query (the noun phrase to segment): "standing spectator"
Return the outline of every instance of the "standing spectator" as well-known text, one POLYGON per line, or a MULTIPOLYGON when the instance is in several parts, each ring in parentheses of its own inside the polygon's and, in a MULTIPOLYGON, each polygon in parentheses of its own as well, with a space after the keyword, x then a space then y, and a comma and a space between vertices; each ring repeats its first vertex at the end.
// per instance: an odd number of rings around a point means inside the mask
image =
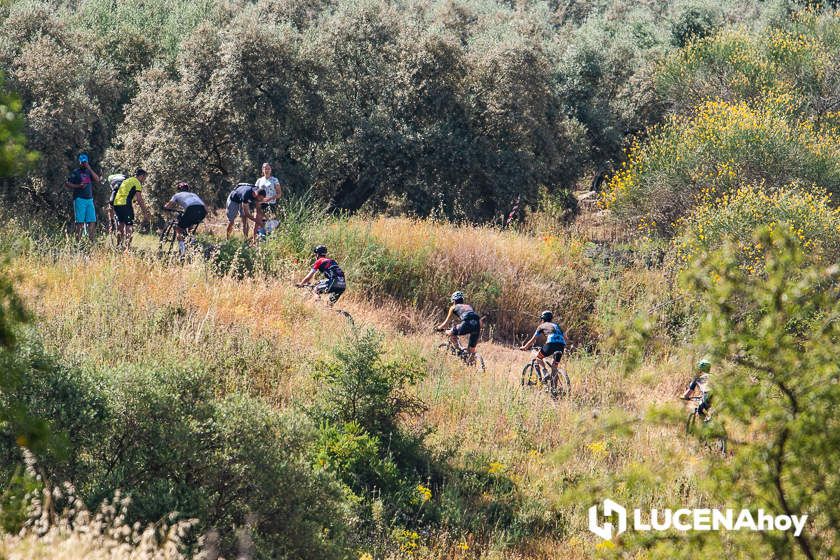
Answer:
POLYGON ((247 183, 241 183, 227 196, 226 212, 228 223, 226 233, 226 238, 230 238, 233 228, 237 216, 241 217, 243 232, 246 242, 249 236, 248 220, 256 222, 256 218, 252 213, 257 205, 263 202, 266 198, 266 191, 262 189, 257 190, 255 186, 247 183))
POLYGON ((87 153, 82 153, 78 155, 79 166, 72 171, 65 183, 65 187, 72 190, 75 221, 75 230, 78 237, 82 236, 85 228, 92 243, 95 239, 96 217, 93 199, 93 183, 99 183, 100 179, 90 165, 87 153))
POLYGON ((264 225, 266 215, 270 214, 276 217, 277 202, 282 194, 282 187, 278 179, 272 175, 272 166, 267 162, 262 165, 262 171, 263 175, 256 180, 255 185, 257 189, 265 190, 266 196, 265 201, 257 206, 254 234, 254 241, 256 241, 259 231, 264 225))
POLYGON ((139 167, 133 176, 122 181, 115 194, 113 205, 117 223, 117 234, 118 244, 124 244, 125 249, 130 248, 134 221, 133 201, 135 196, 142 209, 146 221, 150 221, 151 217, 142 195, 142 187, 147 177, 147 172, 139 167))

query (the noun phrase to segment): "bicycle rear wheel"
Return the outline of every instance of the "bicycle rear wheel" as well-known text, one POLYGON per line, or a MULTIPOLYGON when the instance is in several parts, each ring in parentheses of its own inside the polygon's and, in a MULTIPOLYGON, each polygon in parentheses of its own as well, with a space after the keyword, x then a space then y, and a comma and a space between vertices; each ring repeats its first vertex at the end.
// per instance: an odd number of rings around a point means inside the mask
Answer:
POLYGON ((345 317, 349 325, 349 326, 354 327, 355 325, 352 315, 348 312, 344 310, 342 310, 336 309, 335 311, 339 314, 345 317))
POLYGON ((485 364, 483 357, 479 353, 474 353, 471 365, 468 358, 467 364, 476 369, 479 373, 483 373, 486 371, 485 364))
POLYGON ((570 378, 564 368, 558 368, 557 373, 553 375, 550 381, 550 388, 551 396, 556 399, 569 396, 571 392, 570 378))

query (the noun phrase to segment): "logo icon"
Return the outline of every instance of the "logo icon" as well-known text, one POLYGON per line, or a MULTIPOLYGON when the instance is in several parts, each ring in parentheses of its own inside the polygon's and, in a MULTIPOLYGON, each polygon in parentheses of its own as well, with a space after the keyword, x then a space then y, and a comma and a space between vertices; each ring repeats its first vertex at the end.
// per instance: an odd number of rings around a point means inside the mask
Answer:
POLYGON ((627 527, 627 512, 624 507, 610 499, 605 499, 602 504, 604 517, 609 517, 615 514, 618 515, 618 530, 613 534, 615 527, 612 522, 605 522, 599 525, 599 514, 597 504, 590 507, 588 511, 589 530, 598 536, 605 540, 611 540, 612 538, 626 531, 627 527))

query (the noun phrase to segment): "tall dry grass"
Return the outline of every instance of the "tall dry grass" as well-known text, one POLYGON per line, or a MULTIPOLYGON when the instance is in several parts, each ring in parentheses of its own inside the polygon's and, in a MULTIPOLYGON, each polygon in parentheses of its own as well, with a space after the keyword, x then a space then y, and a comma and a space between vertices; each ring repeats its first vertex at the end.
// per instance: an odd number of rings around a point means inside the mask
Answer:
MULTIPOLYGON (((299 267, 306 261, 306 249, 323 242, 345 270, 351 289, 373 301, 392 301, 424 317, 447 308, 449 295, 456 290, 464 291, 468 299, 487 320, 487 337, 509 342, 529 336, 542 309, 552 309, 575 343, 589 343, 600 336, 594 312, 598 295, 597 279, 592 276, 592 264, 586 253, 587 240, 558 229, 536 235, 520 232, 405 218, 354 218, 317 220, 301 232, 300 252, 294 252, 286 241, 269 244, 268 251, 274 251, 278 260, 286 264, 294 259, 299 267)), ((289 270, 278 265, 275 270, 289 270)))
MULTIPOLYGON (((354 235, 374 240, 389 251, 389 260, 423 256, 415 273, 429 279, 417 289, 419 310, 387 296, 377 301, 353 289, 353 268, 349 267, 351 289, 339 305, 351 312, 358 324, 372 326, 386 335, 392 356, 418 355, 427 361, 427 375, 415 389, 429 409, 412 423, 433 428, 427 443, 456 463, 505 471, 537 508, 560 510, 567 524, 562 532, 530 541, 526 550, 509 551, 501 541, 480 557, 523 558, 587 557, 595 554, 595 540, 586 529, 586 509, 606 492, 628 492, 636 504, 697 503, 705 499, 692 481, 702 473, 701 449, 680 435, 679 425, 647 420, 646 413, 651 406, 674 402, 688 375, 691 357, 676 351, 652 357, 637 373, 625 375, 618 356, 576 353, 565 363, 573 385, 572 397, 556 403, 538 391, 522 391, 518 375, 529 356, 504 342, 484 342, 479 347, 489 366, 483 377, 461 368, 458 362, 434 353, 439 338, 424 328, 432 323, 424 304, 439 301, 445 274, 466 281, 478 268, 499 281, 503 301, 520 309, 540 309, 545 291, 532 286, 583 268, 578 258, 582 249, 573 240, 543 239, 520 234, 405 220, 381 220, 332 224, 327 235, 337 257, 347 247, 362 264, 364 253, 349 244, 354 235), (619 473, 627 472, 639 478, 631 488, 619 473), (554 243, 573 248, 568 254, 554 243)), ((164 363, 205 368, 215 374, 223 391, 242 391, 261 396, 279 408, 309 402, 317 390, 311 364, 351 331, 336 314, 291 285, 301 271, 241 279, 217 276, 201 261, 174 267, 133 255, 113 255, 101 249, 84 256, 70 252, 46 258, 35 253, 19 256, 11 265, 20 278, 20 291, 39 319, 38 328, 47 347, 65 360, 84 367, 153 367, 164 363)), ((429 535, 420 556, 448 558, 443 535, 429 535)), ((534 319, 527 317, 520 321, 530 329, 534 319)))

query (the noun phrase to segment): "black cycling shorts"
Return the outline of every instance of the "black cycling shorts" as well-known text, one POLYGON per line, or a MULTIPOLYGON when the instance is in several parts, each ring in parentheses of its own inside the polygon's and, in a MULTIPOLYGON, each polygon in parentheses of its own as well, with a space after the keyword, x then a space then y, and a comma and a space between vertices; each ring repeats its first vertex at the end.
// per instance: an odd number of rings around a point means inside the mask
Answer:
POLYGON ((319 282, 315 287, 315 292, 319 294, 328 293, 330 294, 329 299, 330 303, 334 303, 339 299, 346 289, 346 282, 344 278, 338 277, 331 279, 326 279, 319 282))
POLYGON ((480 321, 476 318, 472 318, 461 322, 452 329, 452 334, 458 336, 465 335, 469 335, 468 347, 475 348, 477 344, 480 334, 480 321))
POLYGON ((114 205, 114 210, 117 222, 121 224, 128 225, 133 225, 134 217, 134 210, 132 204, 125 205, 114 205))
POLYGON ((553 360, 558 361, 561 359, 565 349, 565 345, 561 343, 557 342, 549 343, 544 345, 540 348, 539 355, 540 359, 547 357, 557 356, 553 360))
POLYGON ((207 214, 206 208, 202 205, 196 204, 187 207, 182 215, 180 216, 177 224, 180 229, 188 229, 201 223, 207 214))

